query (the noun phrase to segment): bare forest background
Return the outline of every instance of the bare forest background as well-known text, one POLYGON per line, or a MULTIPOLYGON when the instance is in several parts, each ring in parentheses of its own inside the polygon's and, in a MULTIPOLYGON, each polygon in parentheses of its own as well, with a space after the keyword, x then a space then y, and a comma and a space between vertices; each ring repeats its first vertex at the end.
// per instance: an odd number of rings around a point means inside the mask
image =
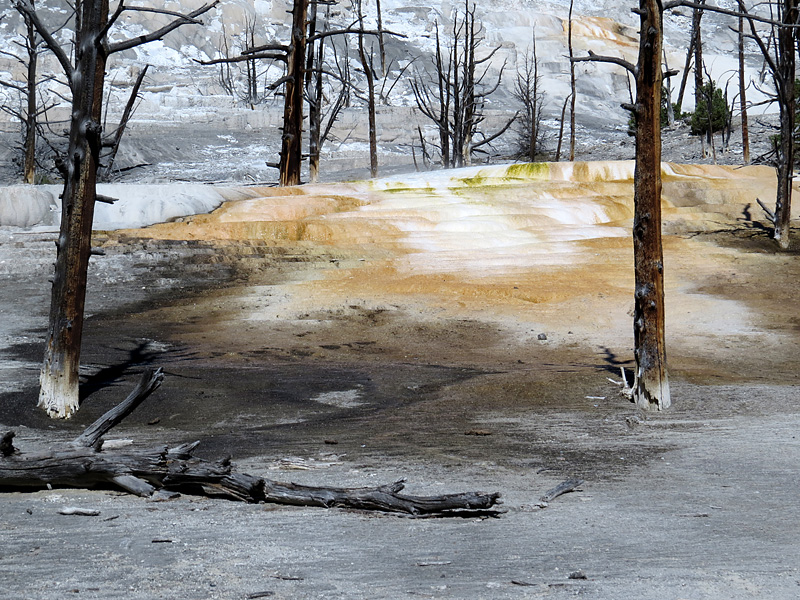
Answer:
MULTIPOLYGON (((630 113, 619 106, 632 100, 633 78, 611 65, 585 63, 571 67, 569 57, 595 52, 635 62, 638 45, 637 16, 619 3, 464 2, 409 5, 394 0, 308 4, 308 43, 302 116, 302 180, 336 180, 363 176, 378 170, 370 156, 369 114, 374 114, 374 150, 381 174, 499 160, 548 160, 634 157, 630 113), (440 78, 450 68, 449 83, 440 78), (471 67, 474 81, 463 74, 471 67)), ((180 28, 154 43, 120 51, 108 61, 103 118, 106 138, 100 179, 119 181, 278 181, 293 3, 276 0, 269 2, 221 2, 196 25, 180 28)), ((693 9, 666 11, 664 66, 680 73, 667 81, 672 103, 665 103, 670 115, 664 136, 665 152, 681 162, 739 162, 745 157, 739 121, 743 105, 755 116, 778 109, 766 102, 773 90, 763 56, 754 39, 744 40, 746 105, 740 103, 737 18, 706 12, 701 21, 704 53, 692 46, 693 9), (698 98, 693 89, 698 82, 717 112, 712 116, 716 136, 705 137, 707 116, 692 117, 698 98)), ((0 178, 8 183, 21 179, 45 183, 59 180, 56 159, 65 151, 70 95, 56 59, 9 4, 0 25, 0 129, 6 143, 0 153, 0 178), (36 127, 35 155, 25 152, 27 130, 36 127), (36 93, 27 93, 31 65, 35 64, 36 93)), ((131 11, 116 21, 113 36, 135 35, 167 22, 168 15, 131 11)), ((36 2, 36 8, 62 42, 75 30, 60 2, 36 2)), ((770 138, 776 118, 761 118, 751 125, 764 134, 753 138, 753 160, 767 162, 773 158, 770 138)))

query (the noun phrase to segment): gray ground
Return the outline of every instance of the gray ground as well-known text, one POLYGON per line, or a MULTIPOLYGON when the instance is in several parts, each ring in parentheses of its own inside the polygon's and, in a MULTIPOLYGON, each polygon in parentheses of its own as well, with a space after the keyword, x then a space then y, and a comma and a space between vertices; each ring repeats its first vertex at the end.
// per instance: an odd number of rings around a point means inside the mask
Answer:
MULTIPOLYGON (((111 491, 51 490, 1 495, 0 597, 10 599, 117 598, 370 598, 531 598, 708 599, 797 598, 800 591, 797 503, 800 420, 795 358, 738 349, 735 373, 709 349, 703 370, 687 370, 677 355, 672 375, 674 409, 659 415, 639 416, 606 377, 617 378, 619 357, 578 346, 531 345, 483 321, 430 321, 408 310, 385 313, 341 309, 328 329, 313 331, 295 323, 260 333, 262 347, 243 350, 226 318, 226 297, 233 303, 240 286, 272 284, 330 268, 330 257, 262 249, 236 255, 205 245, 131 240, 107 246, 108 255, 93 266, 84 356, 89 397, 73 422, 50 422, 35 410, 36 378, 45 318, 52 234, 3 229, 0 301, 4 391, 0 396, 0 423, 18 431, 17 446, 28 451, 69 439, 127 393, 144 364, 157 361, 168 373, 164 386, 108 437, 139 446, 201 439, 200 455, 210 459, 232 455, 242 471, 301 483, 357 486, 408 478, 408 492, 422 494, 469 490, 502 491, 507 512, 497 519, 413 519, 348 511, 251 505, 186 496, 156 503, 111 491), (581 490, 556 499, 544 510, 535 505, 545 491, 572 475, 586 479, 581 490), (67 505, 100 510, 96 518, 57 514, 67 505)), ((758 290, 762 310, 793 297, 798 271, 796 255, 774 256, 766 273, 758 256, 770 252, 768 242, 723 238, 707 241, 744 246, 740 275, 753 278, 740 290, 758 290)), ((797 331, 797 316, 769 326, 785 334, 797 331)))

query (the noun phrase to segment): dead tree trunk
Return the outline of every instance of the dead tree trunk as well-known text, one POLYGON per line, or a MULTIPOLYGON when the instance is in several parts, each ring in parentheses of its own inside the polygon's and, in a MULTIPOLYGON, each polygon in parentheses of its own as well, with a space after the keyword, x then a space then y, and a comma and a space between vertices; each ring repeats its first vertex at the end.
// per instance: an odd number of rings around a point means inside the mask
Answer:
POLYGON ((562 108, 560 122, 558 139, 556 152, 555 159, 556 162, 560 162, 561 158, 564 128, 565 120, 565 116, 570 97, 568 95, 564 102, 562 108))
POLYGON ((380 58, 381 62, 381 74, 384 79, 387 75, 386 53, 385 40, 383 30, 383 24, 381 0, 376 0, 377 25, 378 29, 380 58))
MULTIPOLYGON (((25 118, 24 160, 23 173, 25 183, 34 184, 36 177, 37 116, 37 105, 36 90, 37 86, 38 48, 37 34, 33 22, 29 17, 25 17, 26 31, 26 50, 28 55, 27 68, 27 110, 25 118)), ((33 0, 30 1, 33 7, 33 0)))
POLYGON ((281 186, 299 185, 301 177, 303 110, 303 93, 306 45, 306 22, 309 0, 295 0, 293 5, 292 36, 287 63, 287 77, 284 90, 285 97, 281 155, 279 169, 281 186))
POLYGON ((633 236, 634 246, 635 280, 634 339, 636 366, 636 384, 633 391, 635 404, 644 409, 664 410, 670 406, 670 401, 665 348, 663 262, 661 231, 661 142, 660 111, 663 74, 661 64, 663 33, 663 14, 660 0, 640 0, 640 51, 636 70, 637 94, 635 109, 637 122, 633 236))
POLYGON ((476 79, 476 58, 475 54, 477 46, 480 40, 476 37, 475 12, 475 4, 470 10, 468 0, 465 4, 465 23, 466 31, 464 53, 463 86, 464 91, 462 108, 463 114, 462 122, 461 163, 463 167, 472 165, 473 138, 476 131, 479 118, 477 114, 476 79))
POLYGON ((632 397, 637 406, 646 410, 665 410, 671 405, 666 361, 663 260, 661 222, 661 101, 663 78, 661 59, 663 49, 663 9, 661 0, 640 0, 637 12, 640 16, 640 41, 638 61, 635 66, 620 58, 593 55, 572 60, 576 62, 605 62, 622 66, 635 76, 636 84, 636 104, 624 106, 633 112, 636 123, 636 141, 633 236, 635 281, 634 336, 634 348, 636 371, 632 397))
POLYGON ((192 453, 199 443, 187 444, 170 449, 162 446, 155 449, 133 450, 125 452, 102 451, 103 436, 126 417, 161 384, 163 373, 159 370, 146 370, 139 385, 122 403, 102 416, 73 441, 38 454, 21 454, 13 445, 14 432, 6 432, 0 439, 0 490, 39 489, 54 486, 85 488, 110 485, 133 494, 146 497, 161 489, 249 502, 265 502, 301 506, 338 507, 416 515, 451 516, 499 514, 495 506, 500 503, 500 493, 472 492, 434 496, 413 496, 400 494, 405 485, 403 481, 377 487, 352 489, 308 486, 280 482, 237 472, 228 460, 212 462, 193 457, 192 453))
POLYGON ((744 30, 744 17, 739 15, 738 22, 738 49, 739 83, 739 95, 741 119, 741 130, 743 150, 743 162, 745 165, 750 164, 749 125, 748 120, 746 94, 747 84, 745 79, 744 30))
MULTIPOLYGON (((703 9, 694 8, 692 18, 692 44, 694 51, 694 79, 695 111, 702 99, 702 92, 704 81, 702 38, 702 30, 701 25, 703 14, 703 9)), ((704 4, 706 0, 699 0, 699 4, 704 4)))
POLYGON ((367 87, 368 122, 369 132, 370 164, 370 174, 372 178, 378 177, 377 134, 375 96, 375 85, 372 66, 372 62, 367 55, 364 42, 364 18, 361 0, 358 1, 358 17, 360 29, 358 36, 358 41, 359 57, 365 76, 367 87))
POLYGON ((776 205, 774 213, 769 213, 773 226, 773 237, 781 248, 788 249, 789 243, 792 185, 794 166, 794 145, 793 140, 795 120, 795 53, 796 29, 798 18, 798 0, 783 0, 779 5, 779 21, 767 20, 773 34, 777 31, 777 48, 773 49, 760 35, 755 24, 759 19, 748 13, 742 0, 738 0, 739 12, 748 20, 750 31, 750 38, 756 42, 771 73, 776 91, 774 99, 778 102, 780 114, 780 141, 777 154, 777 182, 776 205))
POLYGON ((676 108, 679 113, 682 113, 682 105, 688 78, 690 68, 692 63, 692 59, 694 52, 694 47, 695 39, 692 34, 687 51, 683 72, 682 72, 678 95, 676 103, 676 108))
POLYGON ((108 18, 108 0, 87 0, 79 4, 80 27, 76 28, 75 67, 71 79, 73 96, 69 148, 64 166, 65 182, 62 198, 62 221, 57 246, 57 257, 52 289, 49 328, 40 380, 39 405, 52 417, 69 418, 79 408, 79 386, 78 375, 88 267, 95 197, 95 188, 101 142, 102 93, 107 54, 99 38, 108 18))
POLYGON ((570 87, 571 91, 570 96, 570 143, 569 162, 575 161, 575 131, 576 121, 575 117, 576 103, 576 87, 575 66, 573 44, 573 38, 572 34, 573 30, 573 12, 574 0, 570 0, 568 28, 568 49, 570 61, 570 87))
POLYGON ((789 248, 792 186, 794 166, 795 92, 795 39, 796 35, 794 27, 798 21, 798 0, 784 0, 782 19, 784 26, 779 29, 778 36, 779 55, 778 60, 779 83, 777 87, 780 111, 780 143, 777 172, 778 184, 773 237, 783 249, 789 248))
MULTIPOLYGON (((307 43, 306 90, 309 108, 309 181, 315 184, 319 179, 320 141, 323 74, 324 48, 325 39, 320 39, 316 48, 314 40, 307 43)), ((316 33, 318 20, 318 2, 312 2, 309 7, 308 24, 308 39, 312 40, 316 33)))
MULTIPOLYGON (((711 99, 706 100, 704 97, 704 71, 701 22, 704 13, 702 9, 696 8, 693 11, 692 31, 694 52, 694 79, 695 111, 697 111, 702 101, 707 101, 709 112, 711 109, 711 99)), ((710 147, 713 142, 713 132, 710 127, 706 134, 706 141, 702 151, 703 156, 707 156, 706 144, 710 147)), ((699 0, 699 4, 705 4, 705 0, 699 0)))

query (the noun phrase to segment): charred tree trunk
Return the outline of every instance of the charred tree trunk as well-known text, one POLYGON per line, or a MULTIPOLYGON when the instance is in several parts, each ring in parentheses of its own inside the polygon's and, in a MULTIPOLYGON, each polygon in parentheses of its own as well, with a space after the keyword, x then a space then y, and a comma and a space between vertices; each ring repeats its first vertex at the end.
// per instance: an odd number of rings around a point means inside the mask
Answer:
POLYGON ((773 237, 784 250, 789 247, 792 187, 794 164, 795 91, 795 30, 793 26, 798 22, 798 0, 784 0, 783 7, 782 22, 786 25, 779 29, 778 36, 779 55, 778 62, 779 77, 776 78, 779 98, 780 116, 780 143, 777 172, 778 183, 775 212, 774 231, 773 237))
POLYGON ((292 37, 287 64, 288 76, 284 88, 285 98, 281 153, 279 166, 281 186, 299 185, 300 181, 302 158, 303 96, 306 44, 306 22, 309 0, 295 0, 293 7, 292 37))
MULTIPOLYGON (((452 72, 451 76, 452 96, 451 143, 451 166, 457 168, 463 167, 464 151, 464 126, 463 122, 465 97, 462 78, 464 65, 466 61, 466 56, 461 54, 459 45, 463 42, 465 50, 467 43, 464 30, 469 16, 467 12, 464 16, 464 23, 460 23, 456 15, 453 21, 452 38, 452 47, 449 60, 452 72)), ((468 0, 465 0, 465 5, 468 12, 468 0)))
POLYGON ((637 83, 636 118, 637 122, 633 239, 634 245, 635 279, 634 341, 636 365, 636 381, 633 392, 637 406, 649 410, 662 410, 671 406, 666 362, 664 316, 663 260, 661 230, 661 152, 660 109, 663 77, 661 63, 663 32, 662 6, 660 0, 640 0, 640 46, 636 77, 637 83))
POLYGON ((744 17, 740 16, 738 20, 738 50, 739 84, 739 95, 741 119, 741 130, 743 150, 743 164, 750 164, 750 152, 749 129, 746 94, 747 84, 745 79, 744 30, 744 17))
POLYGON ((69 418, 79 408, 79 386, 78 375, 88 267, 95 197, 95 188, 102 134, 101 127, 103 82, 105 73, 106 53, 101 37, 108 15, 108 0, 85 0, 79 4, 78 16, 81 25, 76 28, 75 68, 72 80, 73 96, 69 148, 64 167, 66 176, 62 199, 62 220, 57 246, 57 258, 53 282, 48 333, 40 379, 39 405, 52 417, 69 418))
POLYGON ((37 83, 38 51, 37 34, 32 20, 27 16, 25 20, 27 32, 26 47, 28 56, 27 67, 27 80, 26 84, 27 94, 27 111, 25 117, 24 159, 23 174, 25 183, 35 184, 36 168, 37 121, 37 100, 36 93, 37 83))
POLYGON ((436 55, 436 65, 438 81, 439 101, 439 111, 438 128, 443 167, 447 168, 451 166, 450 129, 450 112, 453 101, 450 82, 452 63, 449 59, 446 68, 442 54, 442 47, 437 26, 436 37, 437 48, 436 55))

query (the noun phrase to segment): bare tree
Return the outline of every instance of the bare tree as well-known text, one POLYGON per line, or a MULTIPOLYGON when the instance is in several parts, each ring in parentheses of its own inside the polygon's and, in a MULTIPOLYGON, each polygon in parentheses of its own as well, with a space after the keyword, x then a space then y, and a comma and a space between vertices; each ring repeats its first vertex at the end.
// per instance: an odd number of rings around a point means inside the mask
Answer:
POLYGON ((692 67, 693 61, 695 40, 695 36, 691 35, 687 49, 685 63, 681 76, 681 80, 675 105, 678 114, 682 112, 683 100, 690 71, 692 67))
MULTIPOLYGON (((320 145, 321 139, 321 122, 323 95, 323 67, 325 56, 325 39, 321 39, 316 45, 313 41, 307 45, 306 86, 305 96, 308 103, 309 123, 309 177, 311 182, 317 182, 319 177, 319 163, 321 150, 320 145)), ((317 2, 311 2, 308 21, 308 33, 312 38, 317 31, 319 7, 317 2)), ((327 27, 327 18, 323 22, 323 28, 327 27)))
POLYGON ((161 38, 178 27, 187 24, 199 24, 198 17, 217 5, 216 0, 187 14, 152 8, 127 6, 121 1, 110 15, 108 0, 84 0, 76 5, 74 22, 75 28, 74 48, 63 47, 44 24, 31 0, 13 0, 13 6, 22 15, 30 20, 63 69, 72 91, 72 107, 68 153, 61 167, 64 178, 61 227, 57 245, 57 258, 53 282, 48 333, 40 382, 39 405, 52 417, 69 418, 79 408, 79 385, 78 376, 88 265, 91 249, 92 222, 95 202, 103 199, 96 194, 96 183, 102 143, 102 100, 106 62, 111 55, 161 38), (132 39, 111 43, 108 38, 109 31, 123 14, 130 11, 166 14, 174 19, 164 27, 132 39))
POLYGON ((634 387, 634 401, 640 408, 662 410, 669 408, 671 403, 666 360, 664 290, 664 269, 661 230, 661 97, 663 76, 661 62, 663 38, 663 14, 660 0, 639 0, 640 40, 638 63, 635 68, 636 86, 636 100, 634 111, 637 126, 633 232, 635 275, 634 341, 636 364, 636 383, 634 387))
POLYGON ((749 10, 743 0, 737 0, 737 10, 706 4, 704 0, 696 2, 687 0, 672 0, 663 4, 664 9, 687 7, 737 17, 743 17, 748 23, 750 32, 744 36, 755 41, 760 50, 766 66, 772 78, 775 90, 772 100, 778 103, 780 118, 780 141, 776 159, 777 187, 775 211, 765 211, 773 226, 773 237, 782 249, 788 248, 789 243, 794 155, 793 133, 795 125, 795 55, 798 38, 798 0, 778 0, 766 3, 771 15, 762 17, 754 12, 763 5, 755 2, 749 10), (769 26, 767 39, 759 30, 759 26, 769 26), (777 44, 770 43, 771 38, 777 38, 777 44))
MULTIPOLYGON (((701 24, 704 11, 700 6, 693 9, 692 18, 692 41, 691 45, 694 51, 694 65, 693 69, 694 75, 694 84, 695 106, 696 108, 702 99, 704 80, 704 68, 703 55, 702 32, 701 24)), ((698 5, 705 5, 705 0, 698 0, 698 5)))
POLYGON ((39 56, 43 49, 42 38, 37 32, 31 19, 23 15, 25 31, 22 41, 14 41, 25 53, 20 55, 13 52, 0 51, 0 55, 8 57, 21 65, 26 73, 23 81, 0 79, 0 86, 16 93, 21 101, 19 110, 8 103, 3 105, 2 110, 21 123, 23 136, 22 146, 23 164, 23 181, 30 184, 36 183, 38 134, 41 117, 55 105, 41 98, 39 91, 40 86, 53 79, 51 76, 39 79, 38 68, 39 56))
MULTIPOLYGON (((309 68, 307 72, 306 97, 309 107, 309 176, 311 183, 319 180, 320 155, 323 147, 330 136, 333 127, 343 109, 347 105, 351 87, 351 81, 348 36, 341 36, 341 49, 334 43, 329 44, 332 51, 331 66, 326 59, 327 41, 335 38, 321 37, 316 43, 312 42, 316 56, 314 63, 309 60, 309 68), (332 100, 327 99, 324 91, 326 76, 330 86, 329 92, 336 97, 332 100)), ((328 30, 329 19, 327 15, 322 27, 322 33, 328 30)))
POLYGON ((434 59, 434 74, 418 71, 411 84, 417 105, 422 114, 434 123, 439 135, 439 149, 444 167, 459 167, 470 164, 473 152, 490 143, 507 131, 516 119, 516 115, 499 131, 489 137, 481 135, 480 126, 484 119, 483 106, 487 98, 500 86, 504 65, 501 69, 494 84, 489 86, 484 83, 489 71, 488 63, 501 47, 495 47, 484 58, 477 58, 476 53, 483 40, 482 27, 476 20, 475 7, 466 0, 463 14, 454 13, 449 47, 441 38, 438 23, 436 27, 436 51, 434 59))
MULTIPOLYGON (((336 0, 294 0, 293 4, 290 42, 286 44, 275 42, 248 48, 238 56, 224 56, 208 61, 199 61, 205 65, 228 64, 264 59, 283 61, 286 65, 286 74, 268 87, 273 90, 283 87, 284 101, 284 112, 280 163, 267 163, 279 169, 280 186, 295 185, 301 182, 303 121, 305 116, 304 101, 309 102, 310 131, 309 136, 310 175, 315 181, 318 176, 320 144, 326 138, 330 128, 323 134, 321 125, 322 91, 322 75, 338 78, 344 87, 342 98, 346 105, 352 85, 349 75, 349 66, 339 70, 346 74, 345 78, 324 69, 325 42, 328 38, 352 35, 381 37, 385 34, 395 36, 400 34, 382 30, 365 30, 362 22, 357 28, 352 25, 334 29, 326 26, 318 30, 318 5, 334 5, 336 0)), ((330 114, 337 115, 343 106, 337 100, 330 114)), ((361 20, 357 17, 354 23, 359 24, 361 20)))
POLYGON ((537 53, 536 36, 533 30, 531 45, 522 59, 522 64, 518 66, 513 91, 514 97, 523 107, 518 123, 520 150, 530 162, 534 162, 541 149, 543 136, 541 125, 545 95, 542 84, 542 77, 539 70, 539 61, 537 53))
POLYGON ((565 99, 562 107, 560 121, 558 139, 557 148, 556 150, 555 161, 558 162, 561 160, 561 156, 562 150, 565 119, 566 111, 571 97, 571 93, 565 99))

